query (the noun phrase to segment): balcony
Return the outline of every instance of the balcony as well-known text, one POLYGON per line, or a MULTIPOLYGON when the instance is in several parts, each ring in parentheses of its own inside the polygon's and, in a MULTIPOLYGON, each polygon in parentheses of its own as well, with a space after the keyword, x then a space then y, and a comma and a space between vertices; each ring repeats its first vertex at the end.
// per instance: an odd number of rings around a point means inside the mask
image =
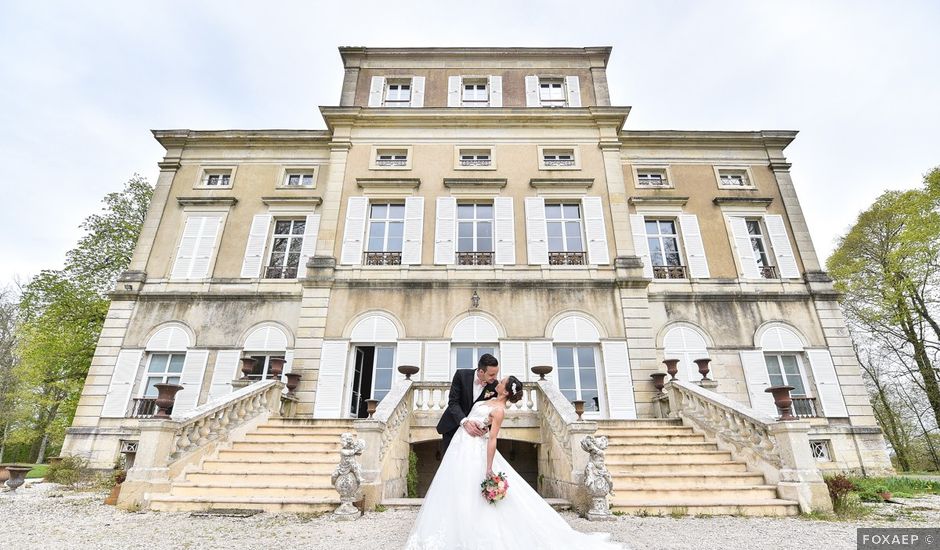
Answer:
POLYGON ((544 159, 543 163, 545 167, 575 167, 575 159, 544 159))
POLYGON ((586 254, 583 252, 549 252, 549 265, 586 265, 586 254))
POLYGON ((489 167, 493 164, 491 159, 459 159, 459 165, 463 167, 489 167))
POLYGON ((761 277, 765 279, 779 279, 779 275, 776 266, 759 266, 761 277))
POLYGON ((486 266, 493 265, 493 252, 457 252, 457 265, 484 265, 486 266))
POLYGON ((793 415, 799 418, 815 418, 820 417, 815 398, 809 397, 791 397, 792 401, 792 405, 793 415))
POLYGON ((684 279, 688 278, 686 266, 678 265, 676 266, 653 266, 653 275, 655 279, 684 279))
POLYGON ((376 159, 375 165, 381 167, 405 167, 407 164, 407 159, 376 159))
POLYGON ((290 279, 297 278, 298 267, 278 266, 269 266, 265 268, 264 278, 269 279, 290 279))
POLYGON ((364 252, 364 265, 401 265, 401 252, 364 252))
POLYGON ((156 404, 156 397, 144 398, 134 398, 132 401, 132 405, 129 417, 132 418, 152 418, 155 414, 157 409, 156 404))

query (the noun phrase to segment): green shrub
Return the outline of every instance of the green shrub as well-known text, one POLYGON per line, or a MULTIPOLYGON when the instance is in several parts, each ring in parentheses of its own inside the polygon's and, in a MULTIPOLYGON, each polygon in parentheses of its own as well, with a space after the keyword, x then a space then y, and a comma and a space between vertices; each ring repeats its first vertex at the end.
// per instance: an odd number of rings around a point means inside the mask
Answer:
POLYGON ((48 466, 46 476, 46 480, 52 482, 68 486, 73 488, 79 485, 88 483, 95 480, 94 472, 89 467, 88 459, 76 456, 64 456, 61 460, 48 466))
POLYGON ((940 482, 920 478, 901 476, 891 477, 857 477, 849 478, 854 485, 862 501, 879 502, 894 496, 904 498, 909 498, 921 494, 940 494, 940 482))
POLYGON ((838 474, 834 476, 828 476, 824 478, 832 501, 834 510, 839 514, 839 510, 847 505, 849 494, 857 488, 844 474, 838 474))
POLYGON ((409 453, 409 464, 407 476, 407 494, 409 498, 417 498, 418 494, 417 488, 418 480, 418 475, 417 464, 418 458, 416 453, 412 450, 409 453))

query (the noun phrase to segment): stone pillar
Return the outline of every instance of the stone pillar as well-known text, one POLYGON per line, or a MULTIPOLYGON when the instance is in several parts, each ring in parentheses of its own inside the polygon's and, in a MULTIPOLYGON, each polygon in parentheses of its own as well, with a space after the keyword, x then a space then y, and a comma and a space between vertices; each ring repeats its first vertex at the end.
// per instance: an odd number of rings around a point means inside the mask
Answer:
POLYGON ((370 419, 362 419, 352 422, 358 437, 365 441, 365 449, 361 457, 360 462, 362 477, 362 483, 361 487, 365 510, 371 510, 383 500, 383 493, 382 466, 380 456, 382 444, 382 438, 386 428, 385 423, 370 419))
POLYGON ((808 433, 810 428, 809 423, 804 421, 793 421, 791 422, 776 422, 768 426, 770 433, 774 436, 777 451, 781 459, 780 478, 777 484, 778 493, 781 498, 798 502, 803 513, 832 511, 832 503, 825 483, 810 449, 808 433))
POLYGON ((821 267, 812 241, 810 233, 789 172, 790 165, 782 155, 782 150, 770 149, 770 167, 774 174, 787 215, 797 250, 805 273, 821 271, 821 267))
POLYGON ((604 163, 609 205, 609 212, 615 251, 615 257, 635 256, 632 231, 630 226, 626 187, 623 175, 623 167, 620 156, 621 146, 615 131, 612 135, 605 135, 610 133, 610 128, 601 127, 603 138, 599 143, 604 163))
POLYGON ((326 321, 335 271, 335 260, 331 257, 314 256, 307 261, 307 277, 302 280, 303 292, 295 346, 295 352, 292 371, 301 374, 300 384, 294 392, 298 400, 295 412, 299 415, 312 415, 315 403, 322 345, 325 334, 326 321))
POLYGON ((649 382, 651 374, 661 371, 658 363, 654 329, 651 317, 647 290, 650 280, 643 277, 641 260, 637 256, 617 257, 615 261, 618 298, 624 325, 638 418, 655 418, 654 401, 658 394, 649 382))
POLYGON ((186 139, 185 133, 177 138, 163 138, 162 142, 168 150, 162 161, 158 163, 160 171, 148 209, 128 270, 133 271, 145 272, 156 234, 168 201, 173 180, 180 165, 180 155, 186 139))
POLYGON ((164 493, 169 491, 171 483, 169 469, 169 457, 173 451, 180 423, 172 420, 147 420, 140 423, 140 440, 133 467, 128 471, 119 496, 117 506, 124 509, 146 508, 149 503, 146 499, 147 493, 164 493))

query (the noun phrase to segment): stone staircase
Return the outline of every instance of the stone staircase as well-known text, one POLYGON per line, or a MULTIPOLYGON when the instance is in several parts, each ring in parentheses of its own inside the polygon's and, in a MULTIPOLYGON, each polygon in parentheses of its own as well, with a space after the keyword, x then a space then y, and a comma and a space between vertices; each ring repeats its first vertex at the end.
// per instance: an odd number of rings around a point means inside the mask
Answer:
POLYGON ((353 431, 351 420, 318 420, 272 419, 205 459, 197 468, 187 471, 180 480, 173 482, 169 493, 151 495, 151 509, 166 511, 188 511, 212 509, 246 509, 287 512, 321 512, 334 510, 339 504, 339 496, 330 482, 330 477, 339 460, 340 433, 353 431))
POLYGON ((720 450, 715 442, 711 442, 678 419, 659 420, 599 421, 597 434, 608 436, 609 444, 605 462, 613 478, 614 493, 610 498, 611 510, 631 514, 689 514, 767 516, 786 516, 799 514, 798 502, 779 499, 775 486, 767 484, 762 474, 750 472, 744 462, 734 460, 730 452, 720 450))

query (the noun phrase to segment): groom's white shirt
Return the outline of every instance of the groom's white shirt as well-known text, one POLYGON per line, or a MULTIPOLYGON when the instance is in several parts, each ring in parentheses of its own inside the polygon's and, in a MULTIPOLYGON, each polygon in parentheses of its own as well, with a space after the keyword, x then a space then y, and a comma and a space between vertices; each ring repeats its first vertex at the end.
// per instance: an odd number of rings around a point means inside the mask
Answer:
MULTIPOLYGON (((473 401, 475 402, 480 396, 485 386, 480 379, 476 374, 473 378, 473 401)), ((464 425, 468 419, 466 417, 460 421, 460 426, 464 425)))

